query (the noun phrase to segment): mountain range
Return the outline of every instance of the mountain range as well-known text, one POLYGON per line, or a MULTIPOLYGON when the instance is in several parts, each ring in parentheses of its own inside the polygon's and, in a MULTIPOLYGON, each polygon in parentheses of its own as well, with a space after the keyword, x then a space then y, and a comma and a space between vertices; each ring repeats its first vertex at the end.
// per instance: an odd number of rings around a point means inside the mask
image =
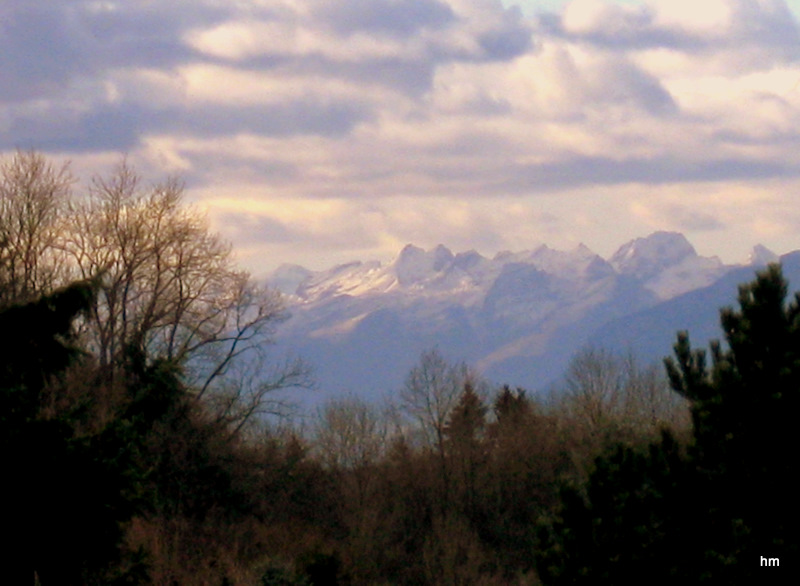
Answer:
POLYGON ((354 262, 315 272, 296 265, 282 265, 268 279, 268 284, 284 293, 291 316, 276 333, 279 348, 301 356, 313 366, 322 396, 348 391, 369 398, 397 391, 423 351, 436 348, 451 361, 465 361, 493 382, 523 387, 534 391, 545 388, 561 376, 574 352, 586 344, 633 352, 648 361, 669 355, 677 330, 689 329, 696 344, 703 345, 720 334, 717 325, 718 307, 734 303, 737 284, 752 280, 756 269, 780 260, 791 282, 800 283, 800 252, 779 257, 762 246, 755 247, 747 263, 729 266, 717 258, 700 256, 681 233, 660 232, 628 242, 606 260, 582 245, 565 252, 541 245, 523 252, 501 252, 490 259, 472 250, 455 254, 443 245, 427 250, 408 244, 392 262, 354 262))

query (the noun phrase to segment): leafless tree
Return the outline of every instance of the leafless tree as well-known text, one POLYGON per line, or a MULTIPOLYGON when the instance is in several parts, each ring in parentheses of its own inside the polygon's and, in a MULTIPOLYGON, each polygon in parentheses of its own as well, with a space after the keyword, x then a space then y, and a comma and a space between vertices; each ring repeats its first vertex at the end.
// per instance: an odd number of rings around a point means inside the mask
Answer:
POLYGON ((354 497, 354 503, 357 510, 363 510, 371 487, 375 483, 377 471, 376 466, 386 449, 388 428, 388 419, 378 408, 353 395, 328 401, 318 412, 316 428, 316 445, 324 463, 332 470, 342 472, 343 477, 347 479, 354 497))
POLYGON ((569 363, 565 377, 565 386, 562 397, 558 400, 571 416, 591 432, 623 427, 641 432, 656 431, 663 425, 675 425, 681 421, 682 402, 679 396, 671 391, 665 376, 656 364, 644 367, 632 354, 621 356, 603 348, 587 347, 578 352, 569 363))
POLYGON ((445 430, 453 410, 458 403, 465 386, 474 376, 465 363, 449 364, 437 349, 423 352, 418 365, 409 372, 400 395, 403 410, 417 422, 422 433, 424 441, 428 446, 442 452, 445 438, 445 430))
POLYGON ((60 223, 74 182, 67 165, 56 168, 41 155, 35 152, 19 151, 0 165, 0 302, 24 301, 51 290, 63 283, 59 282, 63 275, 63 256, 58 253, 55 245, 62 227, 60 223))
POLYGON ((326 464, 332 468, 353 469, 373 464, 380 458, 383 452, 387 435, 387 422, 377 408, 354 396, 347 396, 329 401, 319 410, 316 436, 318 448, 326 464))
POLYGON ((447 450, 447 428, 454 410, 466 388, 470 387, 481 397, 487 393, 487 384, 464 363, 451 364, 446 361, 437 349, 423 352, 417 366, 410 371, 400 395, 402 409, 415 420, 419 427, 425 446, 434 453, 438 462, 440 486, 439 500, 443 510, 450 507, 451 473, 447 450))
POLYGON ((183 183, 173 178, 148 188, 130 166, 123 161, 110 177, 94 177, 87 198, 71 202, 66 230, 61 245, 79 278, 101 274, 103 285, 84 330, 88 345, 98 358, 100 365, 114 374, 132 347, 147 357, 163 357, 181 364, 199 400, 212 389, 218 392, 211 403, 219 408, 219 417, 237 425, 261 411, 267 395, 278 388, 307 383, 308 371, 300 361, 289 362, 271 377, 255 376, 254 367, 264 376, 263 357, 276 325, 287 316, 278 293, 255 284, 248 273, 236 268, 230 246, 210 231, 204 216, 183 202, 183 183), (249 369, 241 365, 249 359, 249 369))

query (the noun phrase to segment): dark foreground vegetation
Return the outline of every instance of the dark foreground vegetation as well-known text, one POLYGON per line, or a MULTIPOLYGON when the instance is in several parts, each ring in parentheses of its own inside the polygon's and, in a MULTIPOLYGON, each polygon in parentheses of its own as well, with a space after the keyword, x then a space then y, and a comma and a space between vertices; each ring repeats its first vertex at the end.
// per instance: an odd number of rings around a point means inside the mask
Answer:
POLYGON ((510 388, 492 389, 465 365, 447 363, 437 351, 426 352, 409 375, 396 405, 382 407, 343 397, 292 425, 275 418, 274 390, 307 383, 305 367, 296 361, 274 368, 259 359, 282 312, 280 301, 234 268, 229 251, 181 201, 178 182, 144 187, 126 165, 93 182, 86 197, 74 196, 71 177, 34 153, 20 153, 3 165, 0 183, 0 457, 3 467, 3 584, 411 585, 658 584, 775 584, 798 564, 796 421, 800 394, 800 297, 787 302, 787 286, 777 265, 740 288, 739 308, 721 310, 724 343, 712 345, 709 358, 681 333, 665 371, 601 349, 585 349, 574 358, 561 386, 549 398, 510 388), (760 558, 780 559, 780 567, 762 567, 760 558))

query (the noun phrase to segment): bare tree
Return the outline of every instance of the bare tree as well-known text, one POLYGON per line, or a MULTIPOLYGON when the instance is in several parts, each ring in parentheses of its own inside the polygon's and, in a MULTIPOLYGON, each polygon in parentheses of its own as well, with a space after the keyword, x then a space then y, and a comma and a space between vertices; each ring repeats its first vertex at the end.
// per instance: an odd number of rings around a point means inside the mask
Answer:
POLYGON ((439 499, 443 512, 450 506, 451 473, 447 450, 447 430, 453 414, 465 389, 472 388, 480 398, 486 394, 486 383, 464 363, 449 364, 436 349, 422 353, 418 366, 410 371, 400 395, 403 410, 417 422, 425 444, 435 455, 438 462, 441 495, 439 499))
POLYGON ((18 152, 0 165, 0 304, 28 300, 72 281, 100 278, 102 284, 88 318, 82 323, 82 335, 87 348, 96 355, 98 363, 112 383, 132 349, 149 359, 164 358, 180 364, 198 399, 209 399, 219 418, 237 428, 258 413, 277 407, 270 399, 276 389, 309 384, 308 368, 296 359, 268 369, 266 352, 277 324, 287 316, 279 293, 256 284, 247 272, 237 269, 230 245, 211 232, 204 216, 183 202, 184 184, 173 178, 148 187, 124 160, 108 177, 94 177, 84 198, 72 196, 73 179, 67 165, 57 168, 36 152, 18 152))
POLYGON ((326 464, 331 468, 354 469, 370 465, 378 461, 384 451, 387 434, 387 425, 386 420, 375 407, 354 396, 347 396, 329 401, 319 411, 316 435, 318 447, 326 464))
POLYGON ((620 356, 602 348, 586 347, 574 355, 567 368, 563 397, 558 400, 571 416, 592 433, 607 431, 613 427, 630 429, 645 433, 658 431, 662 425, 675 425, 680 423, 683 404, 681 398, 670 390, 666 377, 656 364, 643 367, 634 355, 620 356))
POLYGON ((146 357, 166 358, 181 364, 198 399, 204 398, 213 388, 215 397, 208 403, 216 407, 219 418, 237 427, 261 411, 268 394, 277 389, 307 383, 308 371, 300 361, 290 361, 277 371, 267 371, 263 360, 276 326, 287 316, 279 293, 255 284, 248 273, 236 268, 230 246, 210 231, 204 216, 183 202, 183 183, 173 179, 148 187, 125 161, 108 178, 94 177, 87 198, 72 202, 61 246, 78 278, 102 275, 102 288, 83 331, 100 364, 113 378, 132 348, 146 357))
POLYGON ((63 273, 63 256, 58 253, 55 246, 62 227, 60 223, 71 193, 71 187, 74 182, 67 165, 56 168, 39 153, 19 151, 0 165, 0 302, 29 300, 38 295, 52 290, 62 283, 63 273))
POLYGON ((624 374, 616 357, 608 350, 588 347, 579 351, 570 361, 565 377, 565 397, 567 408, 571 414, 591 429, 603 427, 622 414, 627 408, 623 391, 624 387, 624 374))
POLYGON ((329 401, 318 412, 316 431, 316 444, 324 463, 332 470, 342 472, 350 482, 357 510, 363 509, 371 487, 374 483, 377 472, 375 466, 385 452, 387 440, 388 426, 388 418, 375 407, 354 396, 348 396, 329 401))
POLYGON ((453 410, 457 404, 466 385, 475 376, 464 363, 452 364, 448 363, 437 349, 423 352, 418 365, 409 372, 400 395, 403 410, 418 423, 425 443, 439 452, 444 453, 445 430, 453 410))

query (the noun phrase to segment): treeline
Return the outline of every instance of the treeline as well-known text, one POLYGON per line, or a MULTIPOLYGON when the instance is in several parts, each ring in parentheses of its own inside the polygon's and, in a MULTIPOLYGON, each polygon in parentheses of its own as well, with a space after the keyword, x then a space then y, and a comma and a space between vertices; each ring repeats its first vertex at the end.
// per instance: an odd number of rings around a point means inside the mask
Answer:
POLYGON ((307 383, 307 369, 297 360, 271 368, 265 353, 275 324, 286 317, 279 299, 235 268, 230 250, 182 200, 182 186, 174 180, 146 187, 125 164, 77 195, 68 168, 56 168, 37 153, 20 153, 3 163, 0 190, 0 452, 5 474, 0 497, 6 510, 4 582, 18 584, 453 585, 770 583, 766 571, 787 571, 798 561, 797 504, 792 492, 798 464, 791 452, 800 381, 800 297, 787 304, 787 286, 777 265, 740 289, 739 308, 721 311, 725 343, 711 346, 710 361, 681 334, 666 369, 601 349, 584 349, 573 358, 561 384, 547 395, 491 386, 466 365, 446 361, 438 351, 423 353, 393 405, 374 405, 350 395, 292 421, 282 419, 273 391, 307 383), (760 557, 780 560, 781 567, 760 568, 760 557))

